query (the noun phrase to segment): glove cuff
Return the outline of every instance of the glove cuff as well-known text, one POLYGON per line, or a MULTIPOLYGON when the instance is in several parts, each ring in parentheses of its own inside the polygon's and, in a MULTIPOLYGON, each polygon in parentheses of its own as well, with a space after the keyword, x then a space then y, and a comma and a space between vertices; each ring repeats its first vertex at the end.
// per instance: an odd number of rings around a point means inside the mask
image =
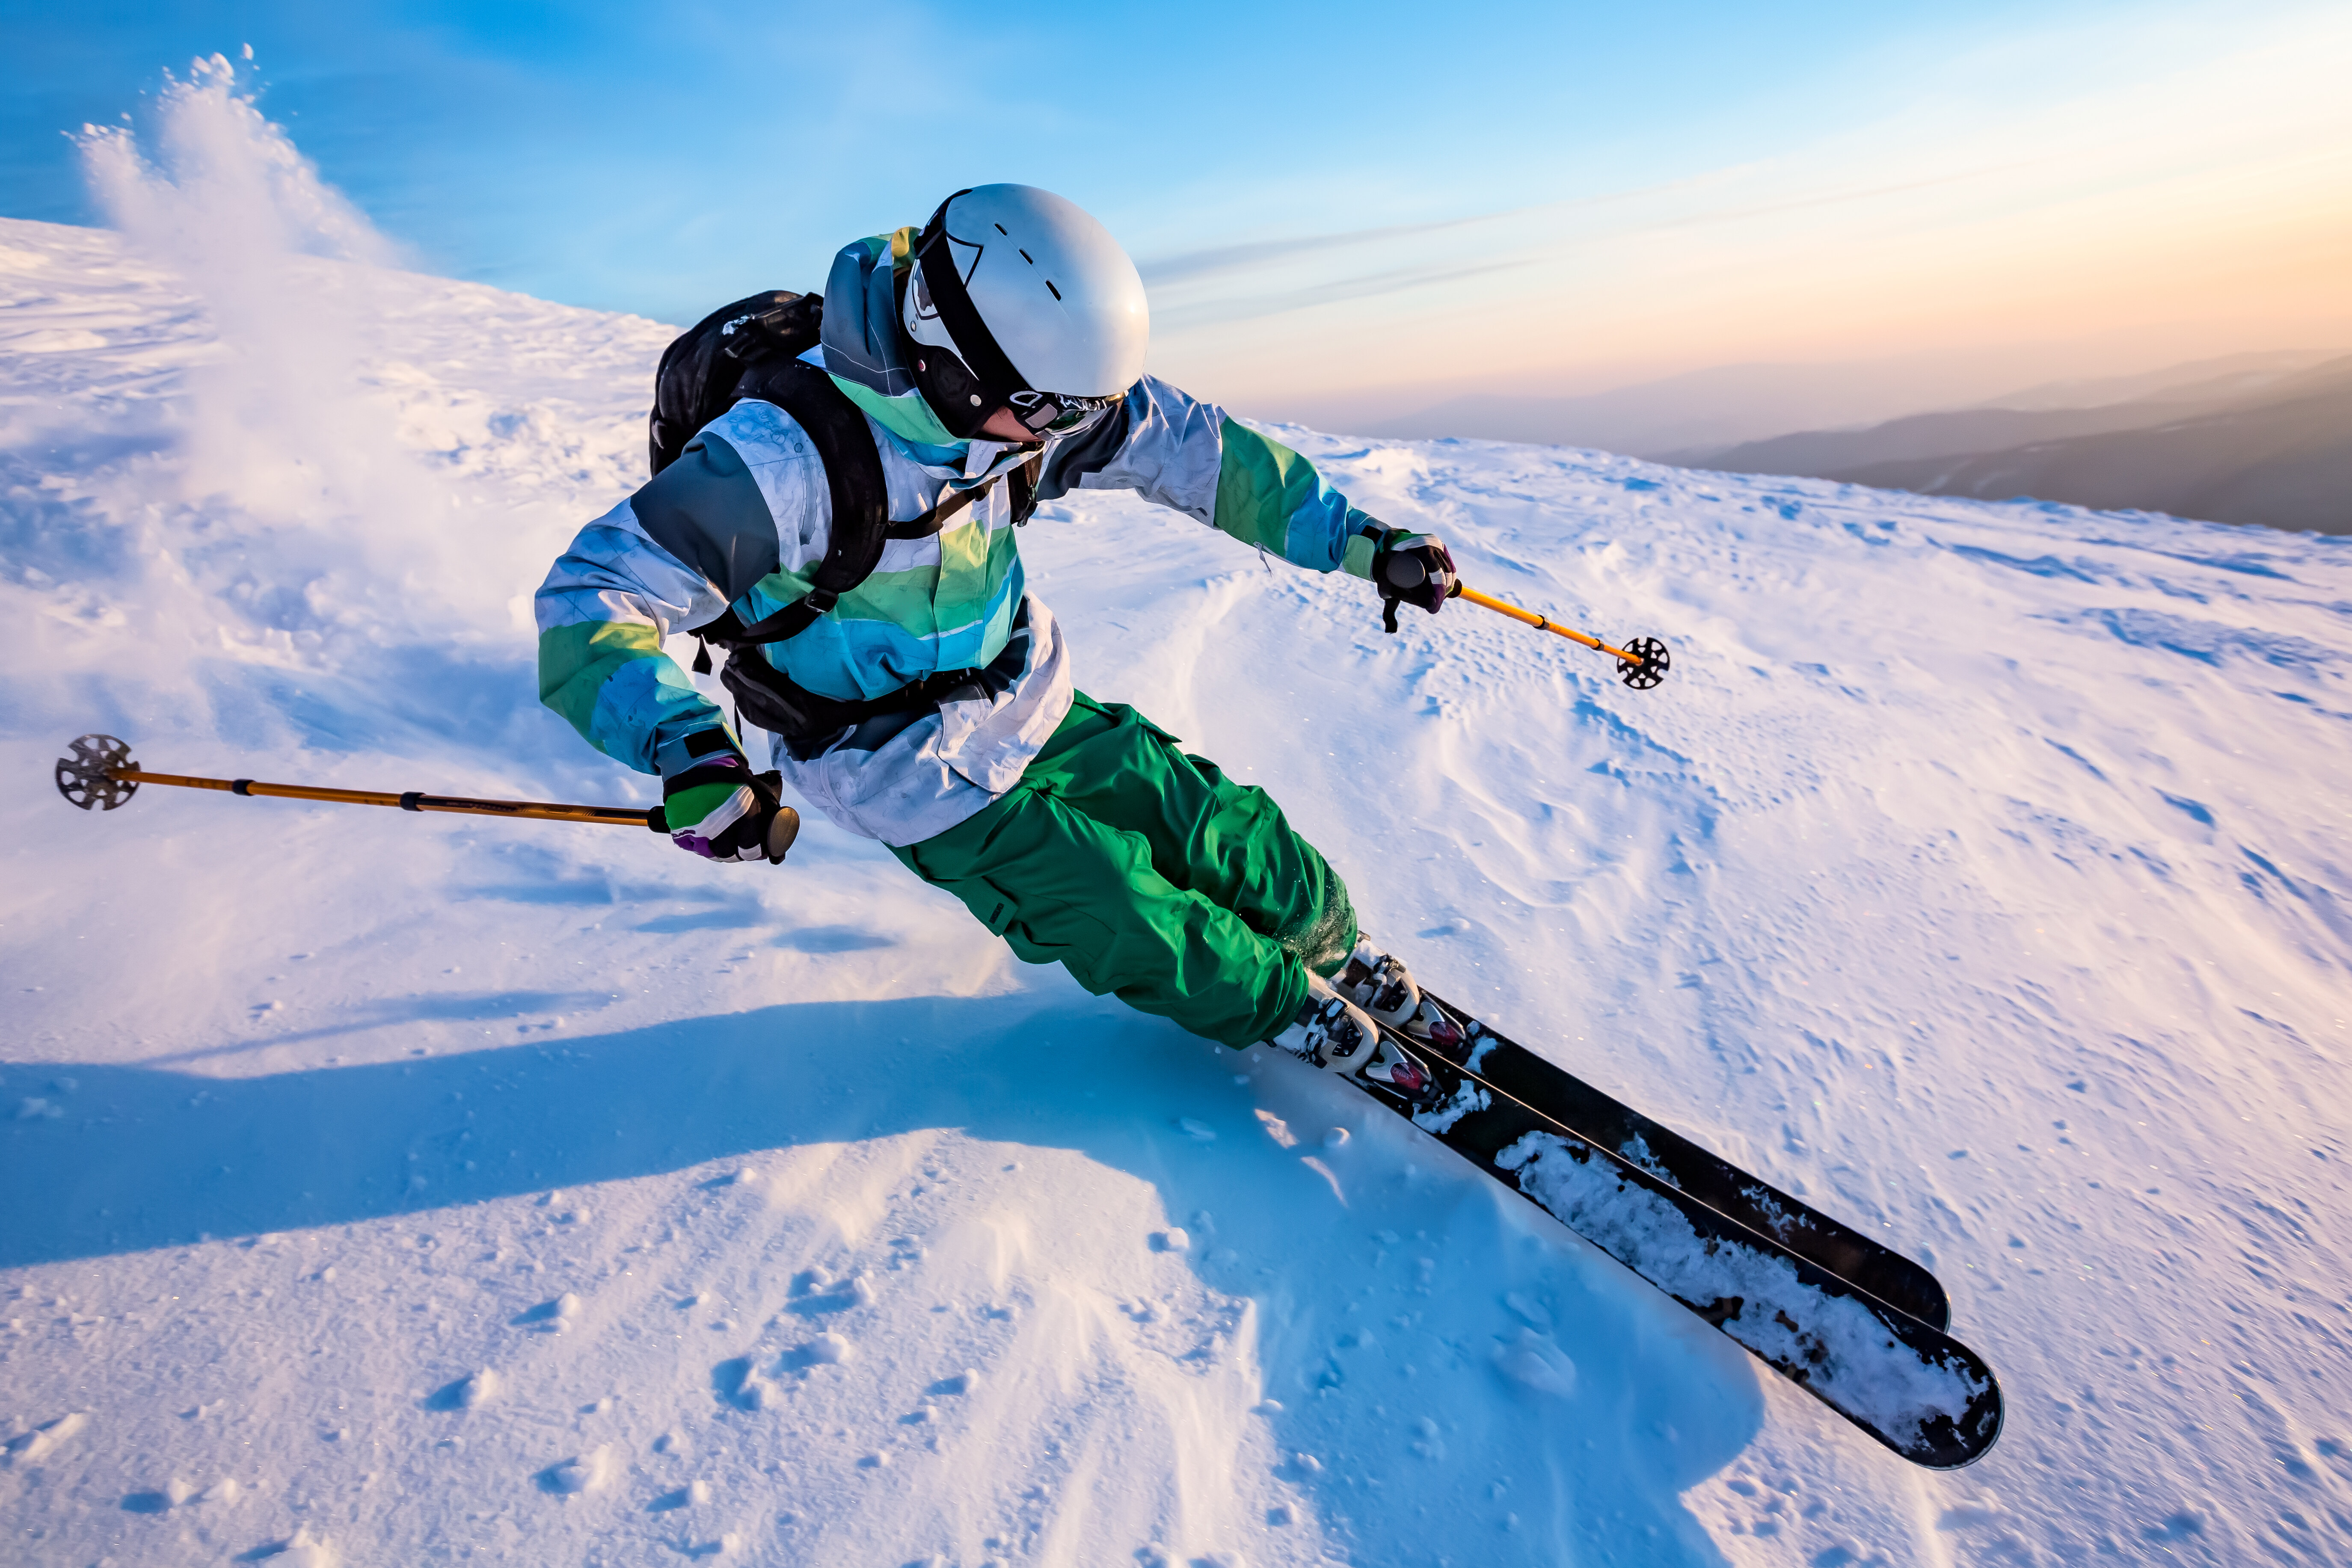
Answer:
POLYGON ((679 741, 677 750, 684 754, 669 759, 663 777, 666 804, 689 790, 721 784, 730 787, 748 784, 754 775, 747 757, 728 731, 718 727, 691 732, 679 741))
POLYGON ((664 777, 664 812, 671 835, 682 846, 709 855, 709 842, 760 805, 749 761, 726 730, 712 728, 690 732, 677 743, 671 772, 664 777))

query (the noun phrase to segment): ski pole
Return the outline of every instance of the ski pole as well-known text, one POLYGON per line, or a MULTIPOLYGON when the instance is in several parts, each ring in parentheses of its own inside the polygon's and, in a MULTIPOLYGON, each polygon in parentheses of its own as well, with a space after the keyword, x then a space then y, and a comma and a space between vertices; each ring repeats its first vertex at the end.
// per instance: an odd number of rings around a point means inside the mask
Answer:
MULTIPOLYGON (((263 796, 399 808, 409 811, 477 815, 645 827, 665 835, 668 830, 662 807, 629 808, 570 804, 500 800, 435 795, 420 791, 380 792, 151 773, 131 759, 128 743, 110 735, 89 734, 72 742, 69 755, 57 761, 55 776, 58 788, 68 801, 82 810, 112 810, 126 803, 143 784, 219 791, 244 796, 263 796)), ((779 811, 791 824, 781 835, 787 846, 798 829, 798 814, 787 805, 779 811)))
POLYGON ((1622 648, 1479 591, 1457 584, 1454 595, 1538 629, 1550 632, 1618 659, 1620 679, 1632 689, 1646 689, 1659 685, 1672 666, 1666 644, 1654 637, 1632 638, 1622 648))

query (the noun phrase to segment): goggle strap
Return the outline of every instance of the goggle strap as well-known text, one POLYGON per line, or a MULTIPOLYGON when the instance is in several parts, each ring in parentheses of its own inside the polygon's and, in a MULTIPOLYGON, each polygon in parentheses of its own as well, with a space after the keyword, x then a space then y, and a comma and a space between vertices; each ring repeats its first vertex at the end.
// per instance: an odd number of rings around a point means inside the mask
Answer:
POLYGON ((940 204, 918 242, 915 261, 933 306, 980 386, 990 408, 1009 405, 1013 393, 1031 390, 992 334, 973 304, 957 266, 945 226, 948 205, 966 192, 959 190, 940 204))

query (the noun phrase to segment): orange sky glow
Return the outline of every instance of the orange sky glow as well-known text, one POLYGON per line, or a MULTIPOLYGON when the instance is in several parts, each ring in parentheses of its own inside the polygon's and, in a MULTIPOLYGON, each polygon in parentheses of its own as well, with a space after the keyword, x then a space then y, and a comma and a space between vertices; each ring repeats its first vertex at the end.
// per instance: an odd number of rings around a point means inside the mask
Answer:
POLYGON ((1580 393, 1729 363, 1916 360, 1925 397, 1939 376, 1996 391, 2048 376, 2113 374, 2238 351, 2352 345, 2352 22, 2340 8, 2216 53, 2194 38, 2141 40, 2138 58, 2071 99, 2007 100, 1997 56, 1956 60, 1899 114, 1765 162, 1727 163, 1696 179, 1297 247, 1236 247, 1233 259, 1185 258, 1153 280, 1156 367, 1180 381, 1213 382, 1242 409, 1305 407, 1307 418, 1422 406, 1450 391, 1580 393))

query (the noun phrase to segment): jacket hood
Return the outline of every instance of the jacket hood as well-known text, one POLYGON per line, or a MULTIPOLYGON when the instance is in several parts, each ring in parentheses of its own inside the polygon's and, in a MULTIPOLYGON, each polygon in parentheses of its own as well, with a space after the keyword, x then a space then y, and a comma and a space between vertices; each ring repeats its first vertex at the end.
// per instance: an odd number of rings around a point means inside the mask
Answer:
POLYGON ((825 285, 821 341, 824 369, 858 406, 896 435, 918 446, 964 452, 970 442, 950 433, 919 393, 900 328, 898 279, 910 266, 917 230, 911 226, 853 242, 836 254, 825 285))

